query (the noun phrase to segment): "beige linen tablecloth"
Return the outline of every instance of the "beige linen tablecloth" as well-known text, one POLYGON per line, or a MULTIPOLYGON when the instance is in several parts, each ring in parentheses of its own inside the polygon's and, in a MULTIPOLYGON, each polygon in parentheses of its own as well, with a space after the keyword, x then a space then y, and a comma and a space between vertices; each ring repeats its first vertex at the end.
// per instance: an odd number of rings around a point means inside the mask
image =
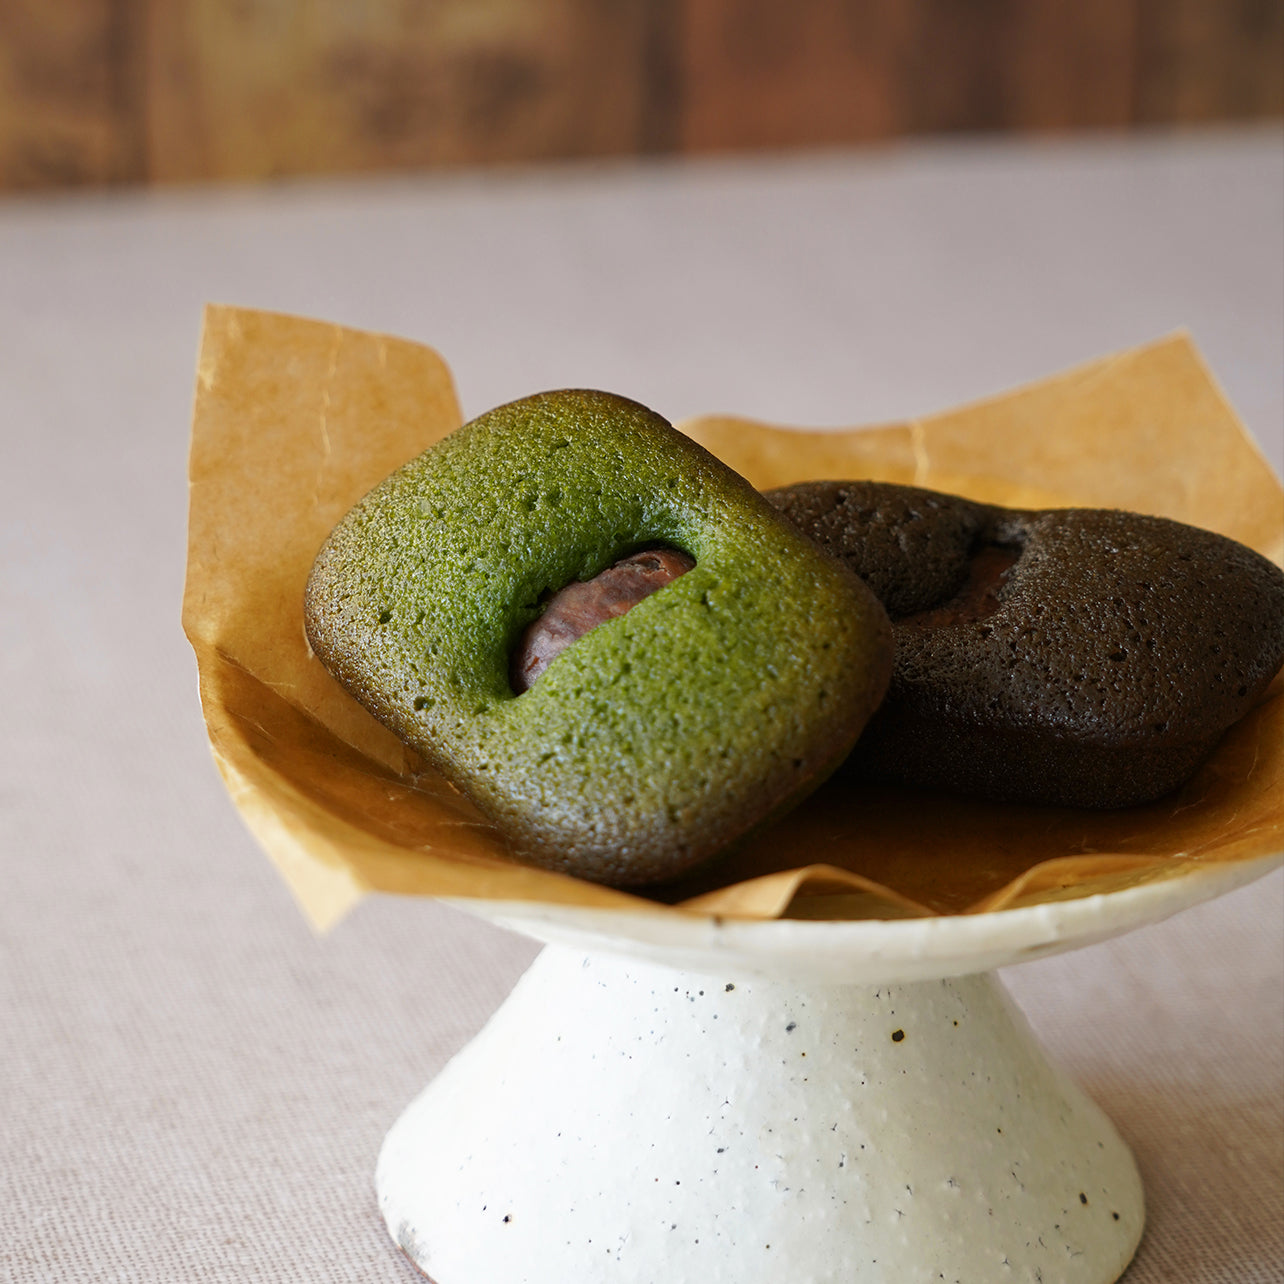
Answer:
MULTIPOLYGON (((407 1281, 417 1278, 386 1239, 371 1193, 376 1148, 397 1113, 500 1001, 536 948, 431 902, 370 899, 326 938, 314 937, 234 814, 207 755, 190 653, 179 632, 188 418, 201 303, 214 300, 309 314, 429 341, 452 363, 467 414, 539 388, 584 384, 627 392, 673 418, 720 410, 804 426, 872 422, 926 413, 1188 325, 1276 468, 1284 454, 1284 149, 1276 131, 1162 140, 955 146, 651 167, 618 166, 229 191, 9 201, 0 210, 0 965, 0 1281, 407 1281)), ((1048 1047, 1109 1113, 1136 1152, 1148 1190, 1149 1228, 1126 1284, 1255 1284, 1282 1279, 1284 1253, 1284 876, 1121 939, 1004 974, 1048 1047)))

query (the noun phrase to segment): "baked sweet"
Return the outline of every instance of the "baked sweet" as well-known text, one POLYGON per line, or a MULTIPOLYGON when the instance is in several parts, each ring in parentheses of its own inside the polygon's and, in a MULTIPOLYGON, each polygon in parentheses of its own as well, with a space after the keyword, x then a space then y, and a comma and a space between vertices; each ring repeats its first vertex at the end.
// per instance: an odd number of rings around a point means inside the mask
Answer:
POLYGON ((467 794, 505 833, 515 854, 543 866, 618 885, 639 885, 684 873, 800 800, 840 763, 884 691, 890 672, 890 625, 877 601, 852 573, 803 536, 737 474, 636 402, 598 392, 566 391, 528 398, 484 414, 396 472, 364 498, 336 528, 318 556, 305 595, 306 628, 317 657, 358 700, 467 794), (596 576, 632 553, 660 548, 686 553, 695 565, 563 649, 522 695, 510 683, 511 653, 553 593, 596 576))
POLYGON ((805 483, 767 493, 780 510, 869 584, 893 618, 897 656, 890 690, 844 770, 867 779, 935 787, 992 798, 1086 807, 1119 807, 1155 799, 1187 780, 1225 731, 1256 703, 1284 660, 1284 572, 1259 554, 1225 537, 1165 519, 1105 510, 1012 511, 918 488, 862 481, 805 483))

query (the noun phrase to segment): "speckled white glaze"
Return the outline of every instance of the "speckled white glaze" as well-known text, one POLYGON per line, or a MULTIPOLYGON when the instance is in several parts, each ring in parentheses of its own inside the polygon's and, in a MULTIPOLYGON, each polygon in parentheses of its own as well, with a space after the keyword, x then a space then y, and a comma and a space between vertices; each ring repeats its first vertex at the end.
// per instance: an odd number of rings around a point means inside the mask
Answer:
POLYGON ((1144 1217, 1141 1186, 1129 1152, 1099 1110, 1046 1061, 990 969, 1090 944, 1160 919, 1258 878, 1281 863, 1278 854, 1254 862, 1184 867, 1180 874, 1116 892, 988 914, 903 920, 753 922, 531 903, 454 902, 499 924, 551 943, 491 1022, 410 1107, 385 1140, 377 1175, 380 1204, 392 1235, 436 1284, 821 1284, 1026 1281, 1036 1284, 1108 1284, 1122 1272, 1140 1237, 1144 1217))
POLYGON ((543 952, 490 1023, 409 1108, 386 1138, 376 1175, 381 1209, 395 1240, 436 1284, 915 1284, 919 1281, 1103 1284, 1118 1279, 1135 1249, 1143 1224, 1142 1188, 1130 1154, 1101 1112, 1044 1059, 1020 1014, 992 975, 864 986, 777 981, 736 972, 699 974, 616 955, 550 947, 543 952))
POLYGON ((1249 861, 1184 865, 1178 874, 1110 893, 1072 898, 991 913, 900 919, 747 921, 703 915, 620 911, 573 905, 457 899, 450 904, 542 941, 598 952, 620 953, 691 971, 763 976, 806 983, 872 984, 967 975, 1083 947, 1149 924, 1262 877, 1284 861, 1284 853, 1249 861))

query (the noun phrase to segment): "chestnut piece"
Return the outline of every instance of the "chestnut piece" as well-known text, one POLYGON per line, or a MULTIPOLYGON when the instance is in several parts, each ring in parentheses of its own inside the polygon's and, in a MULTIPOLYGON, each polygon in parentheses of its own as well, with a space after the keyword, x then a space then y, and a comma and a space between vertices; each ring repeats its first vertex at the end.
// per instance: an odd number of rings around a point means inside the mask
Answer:
POLYGON ((513 652, 510 665, 510 683, 517 694, 527 691, 560 652, 605 621, 623 615, 640 601, 693 568, 696 562, 688 554, 672 548, 663 547, 644 550, 622 559, 588 581, 573 581, 553 595, 542 615, 527 626, 513 652))

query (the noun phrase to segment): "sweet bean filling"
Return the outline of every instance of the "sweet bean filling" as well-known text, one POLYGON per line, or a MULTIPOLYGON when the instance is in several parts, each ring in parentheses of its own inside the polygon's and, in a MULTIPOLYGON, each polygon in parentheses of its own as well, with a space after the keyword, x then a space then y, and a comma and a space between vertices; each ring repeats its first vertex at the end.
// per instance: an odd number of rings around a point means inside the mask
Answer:
POLYGON ((905 616, 897 623, 926 628, 939 628, 963 625, 979 621, 994 613, 1000 605, 1000 594, 1011 570, 1021 556, 1021 550, 1015 547, 995 544, 981 544, 969 557, 967 580, 949 600, 934 607, 905 616))
POLYGON ((684 552, 666 546, 642 550, 620 560, 589 581, 577 581, 563 587, 550 598, 543 613, 526 627, 510 658, 510 683, 515 693, 526 692, 561 651, 607 620, 626 614, 634 605, 694 567, 696 561, 684 552))

